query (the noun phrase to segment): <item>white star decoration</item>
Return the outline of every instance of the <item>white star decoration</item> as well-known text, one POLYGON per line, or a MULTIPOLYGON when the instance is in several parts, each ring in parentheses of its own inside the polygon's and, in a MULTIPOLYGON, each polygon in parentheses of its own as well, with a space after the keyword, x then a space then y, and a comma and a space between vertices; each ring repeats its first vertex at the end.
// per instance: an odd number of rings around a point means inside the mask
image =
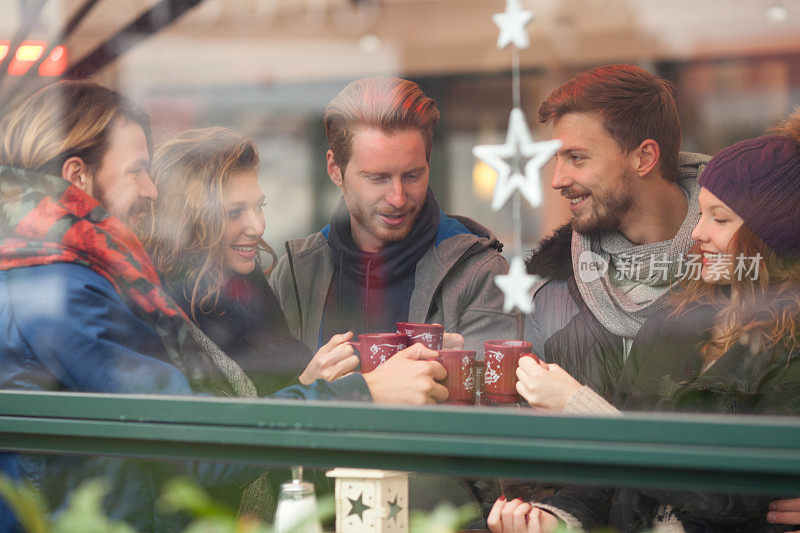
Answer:
POLYGON ((533 12, 523 10, 518 0, 507 0, 505 12, 496 14, 491 17, 500 30, 500 32, 497 43, 497 48, 502 49, 512 43, 519 49, 529 48, 529 39, 525 28, 530 23, 533 18, 533 12))
POLYGON ((542 205, 541 167, 557 152, 561 145, 561 141, 556 140, 533 142, 523 111, 517 107, 511 111, 505 145, 480 145, 473 147, 473 155, 494 169, 498 175, 491 206, 492 210, 498 211, 518 188, 525 198, 534 208, 542 205), (522 162, 524 158, 529 158, 522 174, 522 162), (514 164, 513 168, 509 161, 514 164))
POLYGON ((534 285, 540 280, 539 276, 527 274, 524 262, 521 257, 517 256, 512 259, 508 274, 495 276, 494 281, 504 294, 504 311, 509 312, 516 306, 521 312, 528 313, 533 312, 533 304, 531 295, 531 291, 534 285))

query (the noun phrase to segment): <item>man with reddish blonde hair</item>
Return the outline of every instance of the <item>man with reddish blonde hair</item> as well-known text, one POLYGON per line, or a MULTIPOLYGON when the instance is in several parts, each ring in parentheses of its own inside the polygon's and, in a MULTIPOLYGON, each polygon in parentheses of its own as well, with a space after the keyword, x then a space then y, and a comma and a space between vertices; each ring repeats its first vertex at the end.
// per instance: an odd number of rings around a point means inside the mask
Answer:
POLYGON ((406 130, 416 130, 421 134, 426 160, 430 161, 433 137, 433 129, 438 123, 440 116, 439 111, 434 100, 426 96, 415 83, 397 78, 373 78, 358 80, 351 84, 331 101, 327 108, 324 120, 325 129, 333 159, 343 168, 349 163, 352 153, 353 138, 358 129, 375 129, 387 134, 391 134, 406 130))
MULTIPOLYGON (((294 334, 314 350, 329 336, 342 332, 367 333, 396 331, 395 322, 438 323, 463 336, 465 349, 482 351, 482 342, 489 339, 510 339, 518 337, 517 315, 503 311, 503 295, 493 282, 494 275, 507 273, 508 265, 499 252, 501 245, 490 231, 471 219, 443 214, 429 186, 429 166, 434 128, 440 117, 435 103, 414 82, 397 78, 370 78, 355 81, 343 89, 327 107, 324 122, 329 144, 326 167, 331 180, 343 193, 328 226, 307 238, 288 241, 286 251, 269 279, 294 334)), ((470 500, 465 487, 450 480, 412 477, 411 506, 427 509, 444 498, 459 505, 470 500)), ((430 361, 419 361, 420 372, 433 373, 440 364, 430 361)), ((369 384, 372 372, 364 375, 369 384)), ((445 399, 431 396, 431 402, 445 399)))
POLYGON ((379 78, 358 79, 347 86, 328 105, 324 120, 329 146, 326 156, 329 178, 344 193, 327 227, 305 239, 288 241, 286 255, 279 262, 270 279, 293 332, 315 350, 320 340, 345 331, 360 333, 395 331, 395 322, 443 323, 446 330, 463 335, 466 349, 477 350, 485 339, 517 337, 517 315, 503 312, 503 295, 493 282, 494 275, 507 272, 507 263, 498 251, 502 246, 488 229, 467 218, 443 215, 429 186, 429 166, 434 128, 440 117, 434 100, 426 96, 415 83, 400 78, 379 78))

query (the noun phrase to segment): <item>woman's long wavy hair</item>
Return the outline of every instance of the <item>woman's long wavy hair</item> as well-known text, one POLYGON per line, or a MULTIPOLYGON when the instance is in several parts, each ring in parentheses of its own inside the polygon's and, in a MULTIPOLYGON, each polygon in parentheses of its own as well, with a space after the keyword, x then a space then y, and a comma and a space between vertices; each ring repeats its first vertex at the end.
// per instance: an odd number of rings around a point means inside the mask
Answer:
MULTIPOLYGON (((734 234, 731 241, 731 255, 734 261, 740 254, 746 258, 761 257, 757 279, 744 276, 741 280, 735 272, 728 291, 724 286, 705 283, 702 279, 690 280, 678 285, 671 295, 671 303, 674 307, 674 315, 678 315, 690 308, 706 304, 716 307, 711 338, 699 346, 706 367, 713 363, 736 342, 748 343, 752 350, 764 351, 776 348, 788 353, 800 348, 800 256, 780 256, 756 234, 745 221, 734 234)), ((796 109, 787 119, 771 128, 770 133, 791 138, 800 146, 800 107, 796 109)), ((690 250, 689 254, 700 254, 699 243, 690 250)), ((776 203, 782 199, 775 197, 776 203)))
MULTIPOLYGON (((221 289, 225 281, 223 240, 226 217, 224 202, 225 191, 233 176, 244 171, 256 170, 259 165, 259 157, 253 141, 228 128, 214 127, 187 131, 162 145, 153 156, 151 175, 159 193, 148 220, 143 223, 144 233, 142 240, 154 264, 167 282, 185 283, 192 316, 196 318, 195 311, 210 312, 217 305, 221 289)), ((263 239, 259 238, 258 249, 271 255, 274 264, 276 255, 263 239)))
MULTIPOLYGON (((800 348, 800 263, 794 260, 780 257, 744 223, 733 235, 731 243, 731 254, 734 266, 739 253, 745 258, 761 257, 757 277, 733 275, 730 281, 730 291, 721 285, 707 283, 698 277, 679 284, 670 296, 674 316, 701 305, 710 305, 717 310, 713 322, 714 331, 710 339, 699 345, 705 368, 713 363, 736 342, 747 343, 755 350, 781 349, 789 352, 800 348)), ((689 254, 701 254, 698 243, 690 250, 689 254)))

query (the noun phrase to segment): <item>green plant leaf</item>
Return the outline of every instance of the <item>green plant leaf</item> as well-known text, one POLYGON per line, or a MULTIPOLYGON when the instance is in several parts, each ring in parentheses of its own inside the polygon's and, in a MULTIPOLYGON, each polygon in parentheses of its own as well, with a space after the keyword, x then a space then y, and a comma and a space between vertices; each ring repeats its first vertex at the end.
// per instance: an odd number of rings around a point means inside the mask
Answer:
POLYGON ((444 503, 437 506, 432 512, 428 513, 420 511, 411 511, 409 530, 415 533, 452 533, 461 529, 479 515, 479 508, 475 505, 467 505, 457 508, 448 503, 444 503))
POLYGON ((47 506, 40 494, 30 483, 16 483, 0 473, 0 496, 5 500, 24 530, 29 533, 47 533, 49 530, 47 506))
MULTIPOLYGON (((192 522, 187 528, 183 530, 183 533, 239 533, 243 531, 240 527, 236 519, 232 517, 228 517, 212 516, 198 519, 192 522)), ((259 531, 257 529, 253 530, 245 530, 249 533, 259 531)))
POLYGON ((63 512, 55 516, 49 532, 54 533, 135 533, 134 529, 125 522, 109 520, 102 507, 102 501, 108 491, 105 481, 98 479, 94 479, 82 483, 70 495, 67 507, 63 512))
POLYGON ((206 492, 191 480, 184 478, 176 478, 168 481, 165 485, 158 503, 161 510, 175 512, 184 511, 196 517, 206 517, 210 518, 231 519, 235 522, 235 512, 232 508, 216 502, 209 497, 206 492))

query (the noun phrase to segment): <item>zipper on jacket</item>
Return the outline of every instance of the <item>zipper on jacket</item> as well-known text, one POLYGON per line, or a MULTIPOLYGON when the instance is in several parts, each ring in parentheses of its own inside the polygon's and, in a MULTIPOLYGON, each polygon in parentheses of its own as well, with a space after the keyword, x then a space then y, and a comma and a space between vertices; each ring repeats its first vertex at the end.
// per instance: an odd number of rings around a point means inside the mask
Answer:
POLYGON ((290 271, 297 303, 299 329, 298 336, 302 343, 303 340, 303 322, 299 291, 295 274, 292 254, 290 248, 288 240, 285 244, 290 271))
POLYGON ((366 327, 367 332, 371 332, 369 320, 369 305, 370 283, 370 274, 372 258, 367 261, 366 278, 366 290, 365 294, 364 315, 364 319, 366 327))
POLYGON ((619 381, 621 374, 620 370, 614 360, 612 355, 605 351, 604 350, 604 354, 606 362, 612 371, 615 382, 619 381))
POLYGON ((615 387, 621 376, 621 371, 617 364, 613 359, 613 343, 609 342, 603 342, 604 332, 608 331, 599 321, 588 307, 580 293, 573 275, 567 280, 568 290, 573 299, 578 306, 581 314, 582 312, 586 317, 586 323, 592 332, 600 348, 606 367, 613 375, 611 377, 614 383, 610 385, 615 387))
POLYGON ((339 326, 338 330, 342 333, 343 329, 343 252, 340 252, 339 257, 339 261, 338 284, 339 284, 337 297, 339 310, 338 314, 339 326))
POLYGON ((736 395, 738 391, 726 384, 722 384, 721 386, 715 387, 710 385, 697 387, 695 390, 699 392, 705 392, 717 396, 717 398, 722 395, 729 413, 737 413, 740 411, 736 395))

